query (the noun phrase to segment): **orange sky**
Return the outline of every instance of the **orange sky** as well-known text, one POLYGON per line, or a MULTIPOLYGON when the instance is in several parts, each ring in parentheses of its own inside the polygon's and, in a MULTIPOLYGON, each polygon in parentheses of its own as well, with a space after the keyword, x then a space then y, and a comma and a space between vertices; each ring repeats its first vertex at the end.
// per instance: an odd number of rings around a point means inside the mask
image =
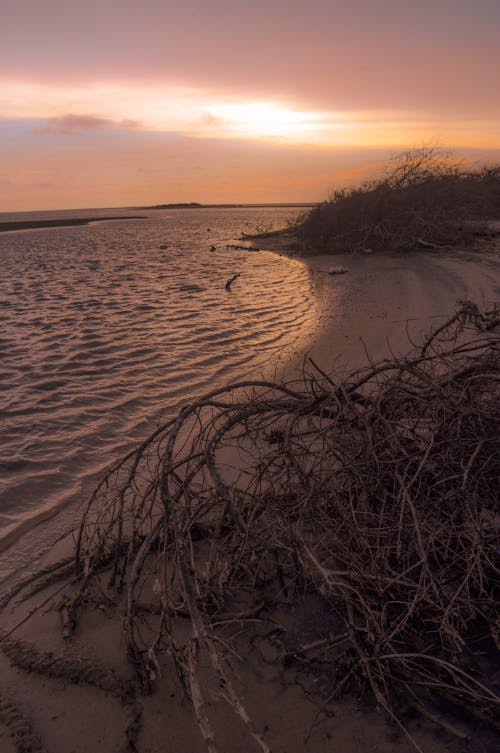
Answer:
POLYGON ((85 4, 66 0, 19 0, 3 10, 0 31, 0 211, 132 205, 175 201, 238 202, 322 200, 332 189, 374 173, 392 152, 427 142, 450 148, 473 162, 500 161, 500 58, 498 41, 500 2, 491 0, 254 0, 251 4, 237 0, 142 0, 87 0, 85 4))

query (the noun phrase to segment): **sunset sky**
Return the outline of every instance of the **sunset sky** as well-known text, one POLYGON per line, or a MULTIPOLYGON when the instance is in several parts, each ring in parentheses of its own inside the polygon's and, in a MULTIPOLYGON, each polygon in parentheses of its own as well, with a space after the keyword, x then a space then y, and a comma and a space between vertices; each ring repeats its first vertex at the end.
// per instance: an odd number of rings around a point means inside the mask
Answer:
POLYGON ((0 211, 138 205, 165 202, 257 202, 322 200, 332 189, 375 173, 388 156, 399 150, 429 142, 445 147, 473 162, 500 161, 500 0, 185 0, 43 0, 17 0, 4 5, 0 25, 0 211))

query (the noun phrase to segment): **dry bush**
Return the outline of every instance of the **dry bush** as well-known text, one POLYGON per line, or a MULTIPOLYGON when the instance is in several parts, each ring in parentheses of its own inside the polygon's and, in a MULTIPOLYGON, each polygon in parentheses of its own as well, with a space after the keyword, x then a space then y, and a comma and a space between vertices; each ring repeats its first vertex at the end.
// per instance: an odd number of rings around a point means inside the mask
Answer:
POLYGON ((296 232, 306 248, 333 252, 364 249, 402 251, 417 248, 471 243, 477 234, 485 232, 477 223, 500 217, 500 166, 486 167, 476 171, 468 169, 463 163, 433 148, 423 147, 402 154, 391 160, 382 177, 355 188, 334 191, 328 201, 316 207, 297 224, 296 232))
MULTIPOLYGON (((429 713, 428 705, 440 698, 477 711, 493 725, 500 699, 479 675, 474 648, 499 642, 498 602, 500 527, 498 503, 499 456, 498 451, 499 348, 496 311, 482 316, 474 305, 466 302, 449 321, 406 358, 374 364, 337 381, 310 363, 302 384, 243 383, 221 389, 187 407, 108 473, 90 500, 82 524, 76 552, 82 590, 87 592, 103 568, 111 573, 110 588, 126 590, 125 620, 128 652, 146 686, 156 673, 156 654, 166 647, 172 654, 208 744, 213 740, 198 677, 198 652, 204 649, 235 711, 252 725, 232 688, 216 638, 216 624, 264 610, 269 616, 278 605, 314 594, 342 623, 336 634, 321 634, 313 646, 318 663, 334 665, 337 679, 331 694, 355 685, 369 691, 390 717, 398 721, 402 704, 429 713), (146 641, 139 626, 148 607, 160 617, 146 641), (191 632, 182 641, 176 633, 175 619, 180 613, 190 618, 191 632)), ((288 653, 288 662, 312 650, 299 642, 288 653)))
POLYGON ((497 309, 482 315, 474 304, 466 303, 406 357, 383 361, 338 378, 326 375, 310 360, 301 383, 246 382, 217 390, 185 408, 107 473, 88 502, 78 536, 76 555, 78 592, 69 608, 73 616, 83 600, 101 598, 123 604, 127 651, 145 691, 154 685, 163 651, 172 658, 180 684, 191 701, 209 752, 218 750, 204 701, 207 663, 222 696, 245 723, 259 749, 267 751, 233 685, 227 663, 227 631, 221 640, 221 625, 252 626, 255 618, 272 620, 278 610, 314 602, 318 611, 309 617, 315 635, 299 621, 281 632, 283 666, 294 664, 311 673, 331 670, 328 700, 349 689, 368 696, 404 730, 404 711, 410 708, 436 721, 436 707, 443 702, 497 727, 500 700, 483 669, 481 655, 499 648, 499 590, 500 514, 498 498, 500 470, 498 409, 500 366, 497 309))

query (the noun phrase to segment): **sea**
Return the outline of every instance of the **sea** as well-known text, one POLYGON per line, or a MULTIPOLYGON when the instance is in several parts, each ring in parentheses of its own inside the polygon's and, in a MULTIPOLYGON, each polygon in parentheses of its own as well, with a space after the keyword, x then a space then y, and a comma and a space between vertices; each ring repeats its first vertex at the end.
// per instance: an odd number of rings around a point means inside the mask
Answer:
POLYGON ((304 348, 314 331, 318 303, 310 270, 302 262, 265 250, 265 243, 242 239, 243 235, 286 227, 307 210, 300 207, 245 207, 241 208, 115 209, 0 214, 0 222, 138 215, 142 218, 99 221, 83 226, 0 232, 0 588, 36 568, 36 563, 74 525, 83 504, 104 470, 145 438, 152 430, 201 394, 229 382, 271 374, 297 349, 304 348), (228 291, 225 283, 238 274, 228 291))

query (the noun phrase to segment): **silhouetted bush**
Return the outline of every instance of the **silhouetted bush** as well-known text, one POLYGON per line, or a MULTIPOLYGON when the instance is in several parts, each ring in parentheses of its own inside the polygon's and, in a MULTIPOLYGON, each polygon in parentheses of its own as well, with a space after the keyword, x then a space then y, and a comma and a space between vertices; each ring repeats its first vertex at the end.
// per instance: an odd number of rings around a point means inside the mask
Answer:
POLYGON ((334 191, 328 200, 316 207, 298 223, 296 230, 305 250, 312 249, 333 252, 364 249, 401 251, 421 247, 430 247, 471 243, 478 235, 485 234, 484 221, 500 218, 500 164, 476 170, 467 169, 464 163, 432 148, 423 147, 399 155, 390 161, 382 177, 365 183, 360 186, 334 191))

